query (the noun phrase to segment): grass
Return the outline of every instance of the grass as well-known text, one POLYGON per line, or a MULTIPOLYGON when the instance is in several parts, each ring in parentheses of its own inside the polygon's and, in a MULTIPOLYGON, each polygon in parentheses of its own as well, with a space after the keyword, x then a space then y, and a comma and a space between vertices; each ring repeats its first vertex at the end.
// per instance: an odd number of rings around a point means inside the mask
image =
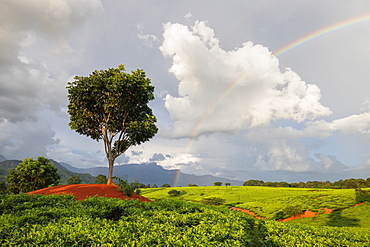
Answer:
POLYGON ((357 206, 335 211, 330 214, 326 215, 325 214, 321 214, 313 218, 300 219, 288 222, 289 224, 298 225, 296 224, 302 225, 325 226, 345 227, 346 226, 368 228, 370 228, 370 204, 364 204, 357 206))
POLYGON ((247 186, 204 186, 200 187, 179 187, 143 189, 142 195, 152 200, 171 199, 201 203, 207 198, 215 197, 225 200, 224 205, 229 207, 233 206, 250 210, 260 216, 274 220, 290 216, 288 209, 292 207, 301 212, 308 210, 320 213, 316 217, 293 221, 288 224, 301 224, 323 226, 349 226, 370 228, 370 205, 367 204, 355 207, 355 194, 353 189, 321 189, 289 188, 283 187, 279 188, 273 187, 247 186), (178 190, 182 193, 178 196, 170 196, 167 192, 174 189, 178 190), (334 209, 333 213, 326 215, 321 213, 323 208, 334 209))

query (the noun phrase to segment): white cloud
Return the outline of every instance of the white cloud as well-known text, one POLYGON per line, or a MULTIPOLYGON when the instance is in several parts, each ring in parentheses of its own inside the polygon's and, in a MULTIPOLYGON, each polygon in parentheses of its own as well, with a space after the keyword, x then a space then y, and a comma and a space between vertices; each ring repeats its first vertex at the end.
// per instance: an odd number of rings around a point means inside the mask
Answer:
POLYGON ((213 30, 207 26, 205 22, 196 22, 191 29, 185 25, 168 23, 164 25, 164 41, 160 48, 163 54, 172 58, 173 64, 169 71, 179 80, 178 90, 179 98, 168 94, 165 98, 165 106, 175 122, 171 131, 174 137, 184 137, 198 134, 221 131, 234 131, 269 124, 272 120, 281 119, 289 119, 299 122, 329 115, 331 111, 319 102, 321 96, 320 89, 315 85, 306 83, 300 79, 298 75, 289 69, 284 72, 280 72, 278 59, 272 55, 268 49, 260 45, 255 45, 251 42, 244 43, 242 47, 227 52, 221 48, 213 30))
POLYGON ((139 24, 137 26, 139 33, 138 32, 138 37, 139 39, 144 41, 145 44, 149 47, 153 47, 153 43, 159 39, 154 35, 152 34, 144 34, 143 31, 144 28, 143 25, 139 24))

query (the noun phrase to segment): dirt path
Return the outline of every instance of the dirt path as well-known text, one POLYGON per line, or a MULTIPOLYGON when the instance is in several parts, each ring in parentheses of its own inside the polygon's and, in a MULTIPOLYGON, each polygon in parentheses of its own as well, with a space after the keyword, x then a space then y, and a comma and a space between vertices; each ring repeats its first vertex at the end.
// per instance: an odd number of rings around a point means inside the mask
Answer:
MULTIPOLYGON (((317 216, 318 214, 317 212, 307 211, 306 211, 303 213, 298 215, 294 215, 289 217, 285 219, 277 220, 280 222, 287 222, 293 220, 304 218, 313 217, 317 216)), ((255 217, 256 218, 260 219, 264 219, 266 218, 257 215, 253 212, 249 210, 233 207, 230 208, 230 209, 246 213, 255 217)), ((324 214, 329 214, 333 211, 332 209, 324 208, 324 214)))
MULTIPOLYGON (((285 219, 277 220, 280 222, 286 222, 298 219, 305 218, 314 217, 318 215, 318 212, 306 211, 301 214, 297 215, 295 215, 291 216, 285 219)), ((333 211, 332 209, 324 208, 324 214, 329 214, 333 211)))
POLYGON ((231 207, 230 209, 238 211, 245 213, 246 213, 253 216, 258 219, 266 219, 263 217, 261 217, 257 215, 253 212, 246 209, 237 208, 235 207, 231 207))

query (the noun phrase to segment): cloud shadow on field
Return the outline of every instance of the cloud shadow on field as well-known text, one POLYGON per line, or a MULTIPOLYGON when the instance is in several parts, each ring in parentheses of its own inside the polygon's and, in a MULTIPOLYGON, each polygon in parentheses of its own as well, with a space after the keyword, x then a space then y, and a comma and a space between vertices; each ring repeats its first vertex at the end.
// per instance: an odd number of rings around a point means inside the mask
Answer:
POLYGON ((327 223, 328 226, 343 227, 358 227, 360 226, 359 223, 360 220, 358 219, 346 217, 342 215, 342 211, 340 210, 336 211, 334 211, 330 214, 328 216, 329 220, 327 223))

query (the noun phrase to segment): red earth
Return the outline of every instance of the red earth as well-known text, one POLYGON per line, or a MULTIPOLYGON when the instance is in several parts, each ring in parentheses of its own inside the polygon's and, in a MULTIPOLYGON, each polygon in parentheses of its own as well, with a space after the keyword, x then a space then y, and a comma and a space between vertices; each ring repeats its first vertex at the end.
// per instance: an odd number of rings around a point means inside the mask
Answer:
MULTIPOLYGON (((310 211, 306 211, 303 213, 298 215, 294 215, 289 217, 285 219, 277 220, 280 222, 285 222, 298 219, 312 217, 316 216, 319 213, 310 211)), ((265 219, 264 217, 258 216, 254 213, 250 211, 249 210, 232 207, 230 208, 233 210, 241 211, 241 212, 249 214, 259 219, 265 219)), ((332 209, 324 208, 324 214, 330 214, 332 211, 332 209)))
MULTIPOLYGON (((294 220, 303 218, 314 217, 318 215, 318 212, 306 211, 301 214, 291 216, 285 219, 281 219, 277 221, 282 222, 286 222, 294 220)), ((257 215, 253 212, 248 210, 239 208, 231 207, 230 209, 239 211, 253 216, 256 218, 261 219, 265 219, 262 217, 257 215)), ((328 214, 332 213, 333 210, 328 208, 324 208, 324 214, 328 214)), ((359 203, 353 206, 358 206, 363 204, 365 203, 359 203)))
POLYGON ((266 218, 257 215, 253 212, 246 209, 237 208, 235 207, 231 207, 230 209, 238 211, 245 213, 246 213, 253 216, 258 219, 264 219, 266 218))
POLYGON ((102 197, 119 198, 125 200, 138 200, 144 202, 150 202, 152 201, 142 196, 135 193, 130 197, 126 196, 121 192, 117 190, 118 186, 114 184, 109 185, 105 184, 75 184, 71 185, 62 185, 50 187, 30 192, 26 193, 31 195, 38 194, 46 195, 55 194, 60 194, 75 195, 77 200, 82 200, 91 197, 95 196, 102 197))

